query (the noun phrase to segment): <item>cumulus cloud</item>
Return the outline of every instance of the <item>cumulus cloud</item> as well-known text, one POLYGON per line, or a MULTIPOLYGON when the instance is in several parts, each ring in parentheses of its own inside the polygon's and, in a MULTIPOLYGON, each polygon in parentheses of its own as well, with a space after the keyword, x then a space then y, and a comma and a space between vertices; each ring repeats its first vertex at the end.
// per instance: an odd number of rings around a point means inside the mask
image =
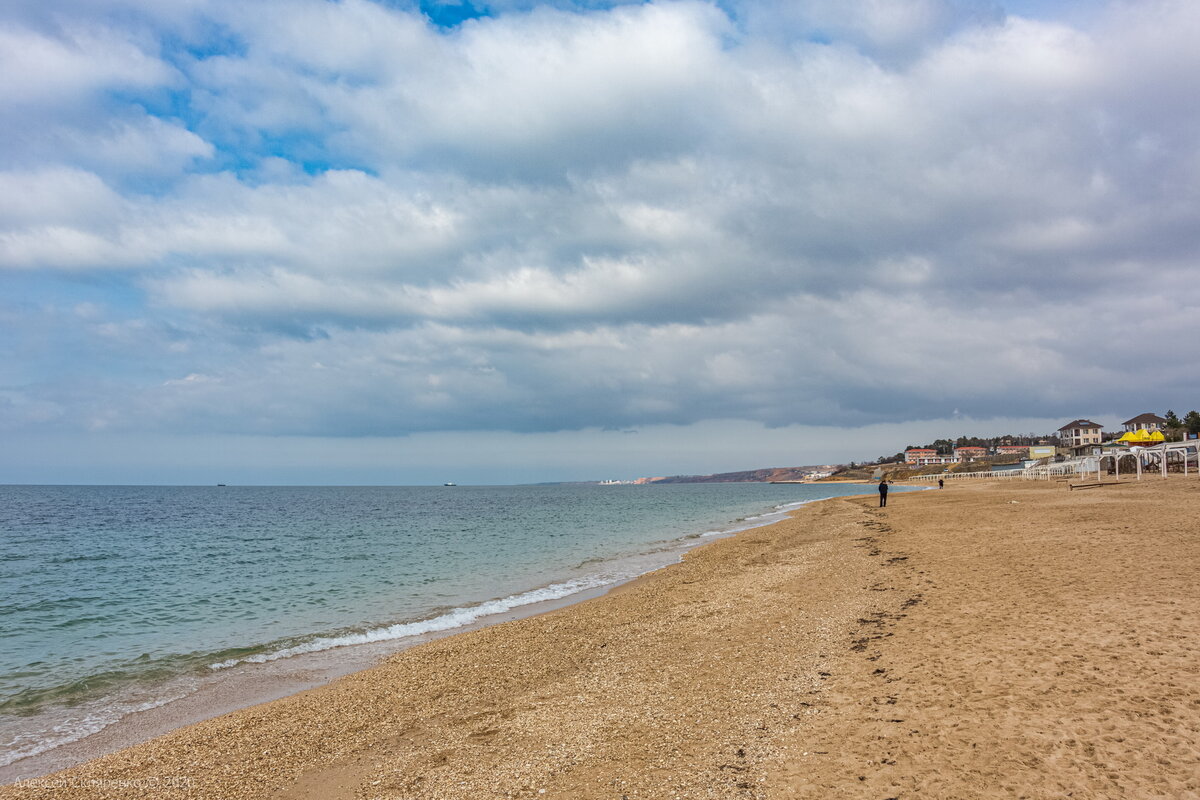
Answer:
POLYGON ((1193 279, 1200 198, 1200 114, 1190 101, 1200 14, 1182 0, 1098 6, 1067 21, 1006 12, 996 4, 930 0, 605 4, 491 3, 488 15, 440 29, 416 8, 375 2, 175 3, 156 9, 118 1, 76 6, 67 22, 34 4, 14 3, 0 29, 0 59, 30 79, 0 91, 6 149, 0 172, 0 276, 45 283, 42 305, 7 300, 8 331, 44 330, 47 319, 92 335, 95 371, 62 360, 59 375, 14 375, 0 417, 9 423, 215 432, 365 436, 437 430, 543 431, 745 420, 774 427, 803 423, 862 425, 951 416, 1079 416, 1077 409, 1186 405, 1188 359, 1162 344, 1196 336, 1200 295, 1193 279), (94 320, 60 313, 79 299, 84 274, 120 287, 94 320))
POLYGON ((11 24, 0 27, 0 68, 8 78, 0 87, 0 104, 6 107, 29 107, 65 112, 70 103, 92 100, 98 91, 114 88, 133 90, 156 87, 173 80, 173 71, 159 59, 144 50, 135 39, 124 32, 99 25, 67 24, 54 35, 11 24))
POLYGON ((902 64, 920 56, 926 49, 937 46, 947 35, 965 27, 996 22, 1005 16, 997 4, 967 0, 864 0, 854 3, 843 3, 836 0, 810 0, 800 3, 783 0, 749 0, 749 2, 734 2, 730 5, 748 30, 756 36, 774 41, 815 41, 823 43, 842 42, 864 52, 874 60, 893 65, 902 64))

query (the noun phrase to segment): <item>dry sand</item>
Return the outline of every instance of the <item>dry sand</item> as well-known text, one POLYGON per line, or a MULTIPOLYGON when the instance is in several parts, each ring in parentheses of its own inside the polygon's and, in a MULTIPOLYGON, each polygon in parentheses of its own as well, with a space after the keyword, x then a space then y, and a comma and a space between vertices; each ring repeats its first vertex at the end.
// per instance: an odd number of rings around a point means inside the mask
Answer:
POLYGON ((892 495, 889 509, 873 508, 874 498, 839 498, 805 507, 790 520, 693 550, 684 561, 601 598, 559 611, 422 645, 331 685, 208 721, 53 776, 0 790, 0 797, 391 798, 977 798, 1200 798, 1200 479, 1172 476, 1075 493, 1059 483, 949 484, 946 490, 892 495))

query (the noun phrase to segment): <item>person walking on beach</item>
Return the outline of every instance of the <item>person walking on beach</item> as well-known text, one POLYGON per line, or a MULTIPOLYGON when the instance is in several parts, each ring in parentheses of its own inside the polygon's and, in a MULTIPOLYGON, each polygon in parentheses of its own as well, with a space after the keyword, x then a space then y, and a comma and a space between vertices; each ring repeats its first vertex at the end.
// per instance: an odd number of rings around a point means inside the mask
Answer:
POLYGON ((881 479, 878 487, 879 495, 879 507, 886 507, 887 503, 888 483, 886 479, 881 479))
POLYGON ((940 478, 939 477, 938 483, 939 489, 944 488, 944 480, 940 478))

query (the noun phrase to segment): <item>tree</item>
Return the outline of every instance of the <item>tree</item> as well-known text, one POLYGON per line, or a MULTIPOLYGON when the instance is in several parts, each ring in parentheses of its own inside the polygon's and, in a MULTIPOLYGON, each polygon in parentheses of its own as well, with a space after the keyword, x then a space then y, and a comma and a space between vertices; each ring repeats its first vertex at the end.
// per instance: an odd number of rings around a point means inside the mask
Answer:
POLYGON ((1185 415, 1183 422, 1189 434, 1200 434, 1200 413, 1194 410, 1192 410, 1185 415))
POLYGON ((1175 413, 1173 410, 1167 410, 1165 417, 1165 423, 1164 430, 1165 440, 1173 442, 1183 440, 1184 424, 1175 413))

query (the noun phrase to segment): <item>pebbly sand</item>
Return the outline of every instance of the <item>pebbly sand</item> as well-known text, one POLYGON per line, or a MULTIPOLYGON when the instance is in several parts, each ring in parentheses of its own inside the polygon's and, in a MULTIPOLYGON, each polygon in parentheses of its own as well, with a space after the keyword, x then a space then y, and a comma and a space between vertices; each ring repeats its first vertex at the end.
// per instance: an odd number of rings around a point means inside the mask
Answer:
POLYGON ((1070 493, 1062 483, 949 484, 945 490, 893 495, 888 509, 874 509, 874 498, 838 498, 809 505, 787 521, 698 548, 678 564, 578 606, 421 645, 333 684, 195 725, 55 775, 0 789, 2 798, 613 798, 1200 798, 1200 478, 1158 478, 1070 493))

